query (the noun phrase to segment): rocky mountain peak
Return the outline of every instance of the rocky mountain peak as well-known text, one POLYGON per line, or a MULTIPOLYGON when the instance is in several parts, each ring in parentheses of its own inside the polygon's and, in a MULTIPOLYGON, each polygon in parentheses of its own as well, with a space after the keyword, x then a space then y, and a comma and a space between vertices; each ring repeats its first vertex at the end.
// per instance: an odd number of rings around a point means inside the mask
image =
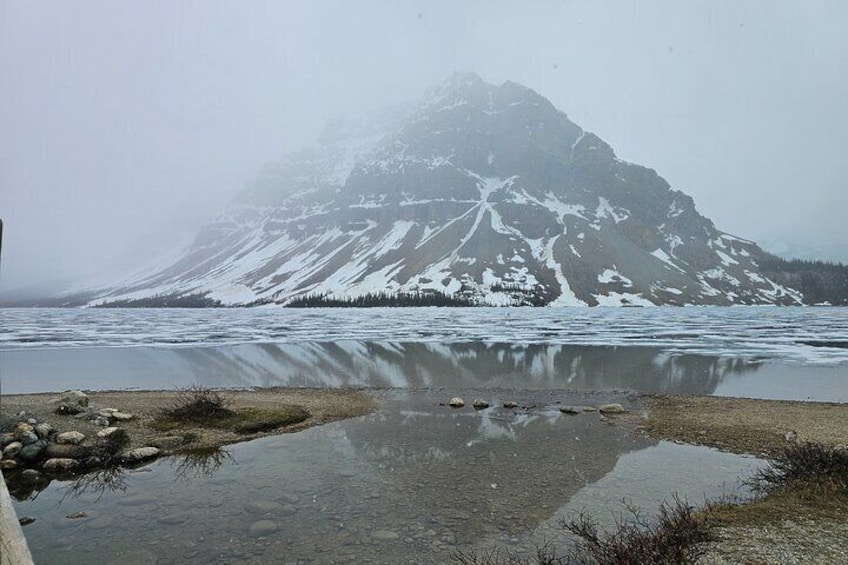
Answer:
POLYGON ((189 252, 172 266, 114 289, 106 298, 125 300, 136 297, 201 295, 230 304, 265 302, 287 303, 310 295, 339 300, 374 294, 429 296, 436 294, 482 305, 609 305, 775 303, 800 303, 803 297, 794 289, 778 285, 758 269, 763 253, 755 244, 723 233, 697 212, 691 198, 673 189, 655 171, 617 159, 611 145, 575 124, 537 92, 515 83, 489 84, 473 73, 457 73, 427 91, 419 105, 362 119, 340 120, 330 123, 318 143, 268 166, 239 196, 238 205, 204 229, 189 252))

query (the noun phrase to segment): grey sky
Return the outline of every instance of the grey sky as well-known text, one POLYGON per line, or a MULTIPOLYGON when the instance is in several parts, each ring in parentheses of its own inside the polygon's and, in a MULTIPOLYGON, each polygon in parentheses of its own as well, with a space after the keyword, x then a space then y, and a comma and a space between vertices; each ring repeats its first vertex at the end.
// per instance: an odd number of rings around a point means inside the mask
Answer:
POLYGON ((848 18, 848 2, 705 1, 559 2, 354 1, 322 2, 39 2, 4 0, 0 4, 0 216, 6 222, 0 287, 6 288, 124 268, 154 251, 183 241, 266 163, 315 140, 327 118, 415 98, 455 70, 474 70, 491 83, 510 79, 538 90, 580 125, 609 141, 621 158, 654 168, 674 186, 693 196, 700 211, 715 221, 718 228, 747 238, 823 243, 848 249, 848 186, 848 46, 843 27, 848 18))

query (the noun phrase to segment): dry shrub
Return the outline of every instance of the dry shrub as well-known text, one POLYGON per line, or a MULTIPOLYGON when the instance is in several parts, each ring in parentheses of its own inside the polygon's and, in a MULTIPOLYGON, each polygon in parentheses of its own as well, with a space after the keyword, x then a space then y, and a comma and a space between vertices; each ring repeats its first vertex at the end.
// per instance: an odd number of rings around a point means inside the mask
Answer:
POLYGON ((802 486, 806 489, 823 490, 848 497, 848 449, 816 443, 804 443, 788 446, 782 454, 771 459, 767 467, 757 472, 748 482, 755 490, 767 493, 783 488, 802 486))
POLYGON ((177 395, 171 406, 162 410, 162 416, 168 419, 179 422, 200 424, 231 416, 233 412, 230 408, 231 400, 219 391, 198 385, 194 385, 189 387, 176 389, 177 395))

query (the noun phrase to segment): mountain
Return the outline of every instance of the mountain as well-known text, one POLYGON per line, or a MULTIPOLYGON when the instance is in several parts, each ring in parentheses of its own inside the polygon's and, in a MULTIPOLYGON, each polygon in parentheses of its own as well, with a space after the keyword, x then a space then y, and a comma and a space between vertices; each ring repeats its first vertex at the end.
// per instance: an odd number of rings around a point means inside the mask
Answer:
POLYGON ((183 256, 160 269, 99 292, 91 302, 129 305, 167 300, 174 305, 184 300, 195 305, 285 303, 301 300, 349 300, 367 295, 424 297, 442 296, 482 305, 802 304, 802 292, 771 280, 759 266, 766 255, 755 243, 721 232, 696 210, 692 197, 671 188, 654 170, 621 160, 604 140, 582 129, 537 92, 513 82, 490 85, 474 74, 460 73, 428 91, 417 105, 362 120, 339 120, 329 124, 316 144, 266 166, 217 220, 205 226, 183 256))

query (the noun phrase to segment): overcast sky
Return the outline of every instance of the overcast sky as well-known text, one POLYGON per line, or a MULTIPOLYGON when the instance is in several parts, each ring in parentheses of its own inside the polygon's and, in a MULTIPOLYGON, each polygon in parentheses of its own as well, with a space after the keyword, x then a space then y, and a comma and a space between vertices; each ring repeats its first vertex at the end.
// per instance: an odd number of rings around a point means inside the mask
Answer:
POLYGON ((414 99, 455 70, 475 71, 489 82, 517 81, 547 97, 575 122, 609 142, 621 158, 656 169, 672 186, 693 196, 699 210, 725 231, 755 240, 776 239, 848 249, 848 42, 844 35, 848 1, 566 1, 550 2, 442 1, 162 2, 1 0, 0 5, 0 216, 5 224, 0 288, 8 288, 123 269, 154 251, 181 244, 267 162, 315 141, 327 119, 414 99))

